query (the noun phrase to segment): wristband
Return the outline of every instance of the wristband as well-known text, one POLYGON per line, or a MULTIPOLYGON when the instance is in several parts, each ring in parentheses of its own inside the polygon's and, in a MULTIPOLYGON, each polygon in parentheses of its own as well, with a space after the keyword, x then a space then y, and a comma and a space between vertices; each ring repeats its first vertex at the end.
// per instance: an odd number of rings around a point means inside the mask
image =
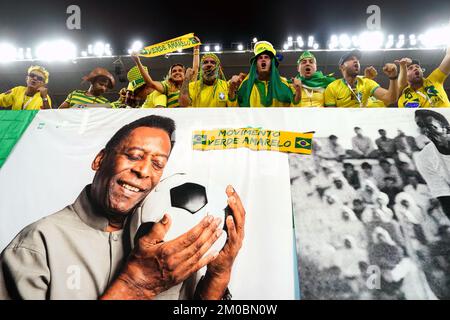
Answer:
POLYGON ((397 75, 394 77, 389 77, 390 80, 397 80, 399 76, 397 75))

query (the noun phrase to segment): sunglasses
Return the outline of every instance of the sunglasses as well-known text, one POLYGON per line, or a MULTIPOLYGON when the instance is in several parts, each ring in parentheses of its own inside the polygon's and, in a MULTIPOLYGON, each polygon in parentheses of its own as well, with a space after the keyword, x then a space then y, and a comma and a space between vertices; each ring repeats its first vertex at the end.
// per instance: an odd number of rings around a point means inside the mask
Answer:
POLYGON ((29 75, 28 73, 28 77, 33 78, 41 82, 42 82, 46 79, 45 78, 34 73, 30 73, 29 75))

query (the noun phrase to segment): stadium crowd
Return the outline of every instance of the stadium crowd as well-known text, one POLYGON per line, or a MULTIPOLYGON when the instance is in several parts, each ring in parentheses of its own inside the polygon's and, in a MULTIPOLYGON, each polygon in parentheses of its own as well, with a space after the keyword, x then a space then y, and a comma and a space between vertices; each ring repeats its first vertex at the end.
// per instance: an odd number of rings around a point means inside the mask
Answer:
POLYGON ((428 187, 416 168, 415 161, 417 154, 430 142, 422 130, 418 136, 412 137, 399 130, 396 137, 389 137, 387 130, 379 129, 379 137, 374 141, 365 135, 360 127, 356 127, 351 149, 347 150, 342 147, 336 135, 315 139, 313 157, 290 155, 292 191, 299 263, 300 282, 303 299, 450 299, 450 277, 448 273, 450 266, 450 222, 437 199, 433 198, 428 187))
POLYGON ((149 69, 140 62, 139 54, 135 52, 130 55, 136 65, 128 73, 128 87, 120 89, 118 99, 112 102, 103 96, 108 89, 112 89, 116 83, 113 75, 105 68, 96 68, 82 79, 90 84, 88 90, 75 89, 59 107, 53 105, 47 87, 50 76, 48 71, 42 66, 30 66, 26 76, 26 86, 17 86, 0 95, 0 109, 24 110, 81 107, 91 106, 116 108, 193 107, 385 107, 450 107, 450 102, 444 88, 444 83, 450 73, 450 47, 440 64, 426 77, 419 61, 406 56, 385 65, 382 72, 389 78, 389 88, 383 88, 374 80, 379 72, 373 67, 367 67, 361 76, 361 64, 362 52, 355 50, 345 53, 338 62, 341 78, 337 79, 332 75, 324 75, 317 67, 317 60, 313 53, 306 51, 301 54, 297 62, 297 75, 289 80, 281 76, 278 69, 280 62, 279 56, 270 42, 260 41, 254 45, 254 56, 250 61, 250 69, 226 79, 221 64, 220 58, 214 53, 205 53, 200 60, 200 45, 193 47, 193 63, 191 67, 175 64, 171 66, 165 79, 158 81, 151 78, 149 69))

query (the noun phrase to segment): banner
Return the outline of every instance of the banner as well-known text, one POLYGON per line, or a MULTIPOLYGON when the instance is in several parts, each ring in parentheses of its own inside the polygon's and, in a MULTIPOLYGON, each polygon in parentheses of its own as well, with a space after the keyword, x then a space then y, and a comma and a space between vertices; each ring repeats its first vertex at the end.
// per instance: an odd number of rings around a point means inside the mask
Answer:
POLYGON ((154 57, 167 54, 176 51, 180 49, 186 49, 200 45, 202 44, 195 38, 194 33, 190 33, 176 38, 165 41, 160 43, 145 47, 140 53, 139 55, 145 57, 154 57))
POLYGON ((299 133, 293 132, 275 131, 256 128, 247 128, 229 129, 219 129, 207 131, 194 131, 192 141, 194 150, 200 150, 204 151, 211 150, 221 150, 239 148, 247 148, 256 151, 267 150, 290 153, 311 154, 313 133, 299 133))

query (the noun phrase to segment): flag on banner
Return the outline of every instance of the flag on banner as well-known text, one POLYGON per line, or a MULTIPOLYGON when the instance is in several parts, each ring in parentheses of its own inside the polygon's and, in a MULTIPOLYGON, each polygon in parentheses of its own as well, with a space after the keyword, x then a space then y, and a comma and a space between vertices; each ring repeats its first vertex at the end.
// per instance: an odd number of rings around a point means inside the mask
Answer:
POLYGON ((204 131, 194 131, 192 138, 193 149, 202 151, 213 150, 220 150, 242 148, 248 148, 255 151, 265 150, 291 153, 308 154, 312 154, 312 143, 313 133, 302 133, 282 131, 275 131, 256 128, 245 128, 231 129, 219 129, 204 131))
POLYGON ((145 57, 154 57, 167 54, 176 51, 180 49, 185 49, 193 47, 202 44, 194 35, 194 33, 190 33, 185 35, 146 47, 141 51, 139 55, 145 57))

